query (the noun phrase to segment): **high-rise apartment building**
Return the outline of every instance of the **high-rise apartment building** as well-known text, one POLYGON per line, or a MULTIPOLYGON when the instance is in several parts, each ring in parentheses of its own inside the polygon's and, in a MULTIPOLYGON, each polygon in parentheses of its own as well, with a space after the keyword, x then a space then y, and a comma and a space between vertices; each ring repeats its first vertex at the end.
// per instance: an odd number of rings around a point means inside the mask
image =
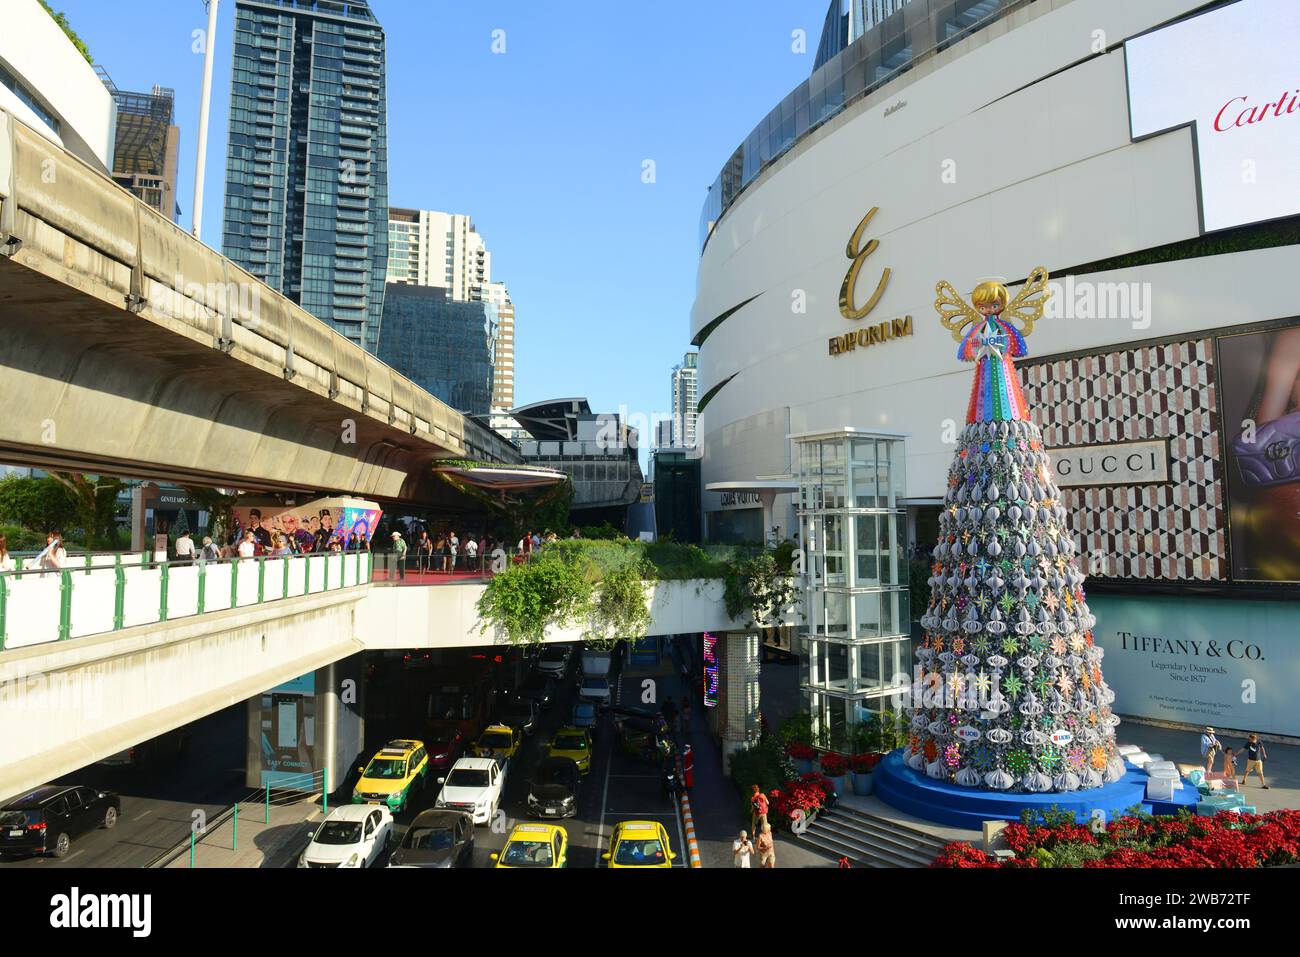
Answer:
POLYGON ((515 406, 514 306, 505 283, 491 281, 491 255, 468 215, 434 211, 391 207, 389 211, 389 244, 387 278, 389 283, 441 288, 450 300, 488 303, 490 326, 493 331, 494 369, 491 408, 494 413, 502 414, 515 406))
POLYGON ((390 207, 388 224, 389 246, 387 281, 445 288, 453 299, 467 301, 473 298, 473 288, 491 281, 491 257, 468 215, 390 207))
POLYGON ((384 32, 365 0, 236 0, 235 28, 223 250, 231 259, 372 353, 378 348, 388 257, 388 219, 384 32))
POLYGON ((698 373, 697 366, 698 352, 687 352, 682 363, 672 369, 672 443, 675 448, 692 449, 696 447, 696 429, 698 414, 698 373))
POLYGON ((504 282, 489 282, 476 287, 471 294, 471 299, 480 299, 491 304, 495 312, 496 322, 496 331, 492 409, 503 411, 513 408, 515 401, 515 377, 514 306, 504 282))
POLYGON ((116 116, 112 177, 116 182, 174 222, 179 211, 176 200, 180 129, 174 124, 174 90, 155 85, 150 93, 122 91, 117 87, 102 66, 96 65, 96 72, 114 99, 116 116))

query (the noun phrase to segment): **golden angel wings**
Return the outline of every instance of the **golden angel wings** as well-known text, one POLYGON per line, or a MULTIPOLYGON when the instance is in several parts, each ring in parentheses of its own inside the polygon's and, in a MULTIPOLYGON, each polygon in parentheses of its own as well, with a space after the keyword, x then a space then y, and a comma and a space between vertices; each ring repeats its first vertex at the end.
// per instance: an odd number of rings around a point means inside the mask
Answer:
MULTIPOLYGON (((1003 319, 1019 323, 1021 335, 1027 336, 1031 333, 1034 325, 1042 317, 1046 303, 1052 294, 1048 284, 1049 274, 1045 267, 1039 266, 1033 269, 1021 289, 1000 314, 1003 319)), ((934 304, 942 325, 951 332, 955 340, 961 341, 972 324, 980 322, 983 318, 973 306, 966 302, 948 281, 942 280, 936 284, 937 299, 934 304)))

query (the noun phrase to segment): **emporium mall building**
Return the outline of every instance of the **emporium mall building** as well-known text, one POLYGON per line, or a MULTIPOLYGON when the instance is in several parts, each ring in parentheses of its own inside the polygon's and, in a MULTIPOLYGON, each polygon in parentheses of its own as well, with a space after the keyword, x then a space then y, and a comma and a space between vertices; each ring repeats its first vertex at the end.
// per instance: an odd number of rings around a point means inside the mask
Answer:
MULTIPOLYGON (((1088 580, 1089 601, 1118 713, 1152 721, 1300 737, 1300 517, 1300 77, 1294 55, 1300 9, 1295 0, 916 0, 882 4, 835 0, 811 75, 764 119, 724 164, 705 204, 692 337, 699 350, 699 425, 707 534, 714 541, 816 536, 828 584, 835 564, 858 571, 842 580, 854 596, 898 583, 863 573, 863 552, 912 559, 912 618, 918 617, 955 444, 964 424, 972 373, 935 313, 936 281, 948 279, 964 297, 984 278, 1000 277, 1015 291, 1037 265, 1050 270, 1053 296, 1017 365, 1032 416, 1042 429, 1088 580), (801 438, 847 428, 904 438, 898 508, 907 533, 865 541, 887 524, 858 520, 854 536, 809 524, 807 502, 797 501, 801 438)), ((910 661, 910 647, 889 648, 866 670, 854 664, 864 632, 847 599, 842 617, 813 616, 809 633, 830 650, 804 669, 805 693, 836 695, 873 710, 892 686, 875 662, 910 661)))

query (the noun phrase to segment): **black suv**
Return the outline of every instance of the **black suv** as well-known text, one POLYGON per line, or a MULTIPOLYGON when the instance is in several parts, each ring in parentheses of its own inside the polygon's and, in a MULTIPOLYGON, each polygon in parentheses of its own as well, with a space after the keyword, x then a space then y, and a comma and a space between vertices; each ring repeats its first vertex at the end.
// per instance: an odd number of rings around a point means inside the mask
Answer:
POLYGON ((120 797, 114 793, 83 786, 44 785, 14 800, 0 810, 0 856, 19 853, 51 854, 60 858, 66 856, 70 850, 72 838, 97 827, 111 828, 115 826, 120 812, 120 797))
POLYGON ((581 780, 581 774, 574 760, 564 757, 546 757, 538 763, 530 780, 527 801, 528 814, 533 817, 544 818, 550 817, 559 818, 576 816, 581 780))
POLYGON ((529 736, 533 734, 538 713, 538 703, 531 697, 517 697, 509 700, 501 707, 499 714, 500 722, 508 726, 516 729, 529 736))

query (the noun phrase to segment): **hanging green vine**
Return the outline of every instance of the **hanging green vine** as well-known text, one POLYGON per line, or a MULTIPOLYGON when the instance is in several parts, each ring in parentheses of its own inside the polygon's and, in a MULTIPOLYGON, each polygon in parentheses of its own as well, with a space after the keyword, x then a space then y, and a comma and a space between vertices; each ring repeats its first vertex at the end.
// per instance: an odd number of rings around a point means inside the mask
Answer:
POLYGON ((645 562, 627 563, 605 575, 594 598, 589 618, 589 628, 584 634, 585 642, 602 650, 610 649, 622 641, 639 639, 647 634, 651 620, 646 591, 646 579, 654 572, 645 562))
POLYGON ((740 558, 728 563, 724 576, 724 601, 728 615, 734 619, 748 616, 747 627, 780 625, 787 613, 795 606, 798 594, 788 568, 782 568, 771 553, 763 552, 752 556, 740 558))

